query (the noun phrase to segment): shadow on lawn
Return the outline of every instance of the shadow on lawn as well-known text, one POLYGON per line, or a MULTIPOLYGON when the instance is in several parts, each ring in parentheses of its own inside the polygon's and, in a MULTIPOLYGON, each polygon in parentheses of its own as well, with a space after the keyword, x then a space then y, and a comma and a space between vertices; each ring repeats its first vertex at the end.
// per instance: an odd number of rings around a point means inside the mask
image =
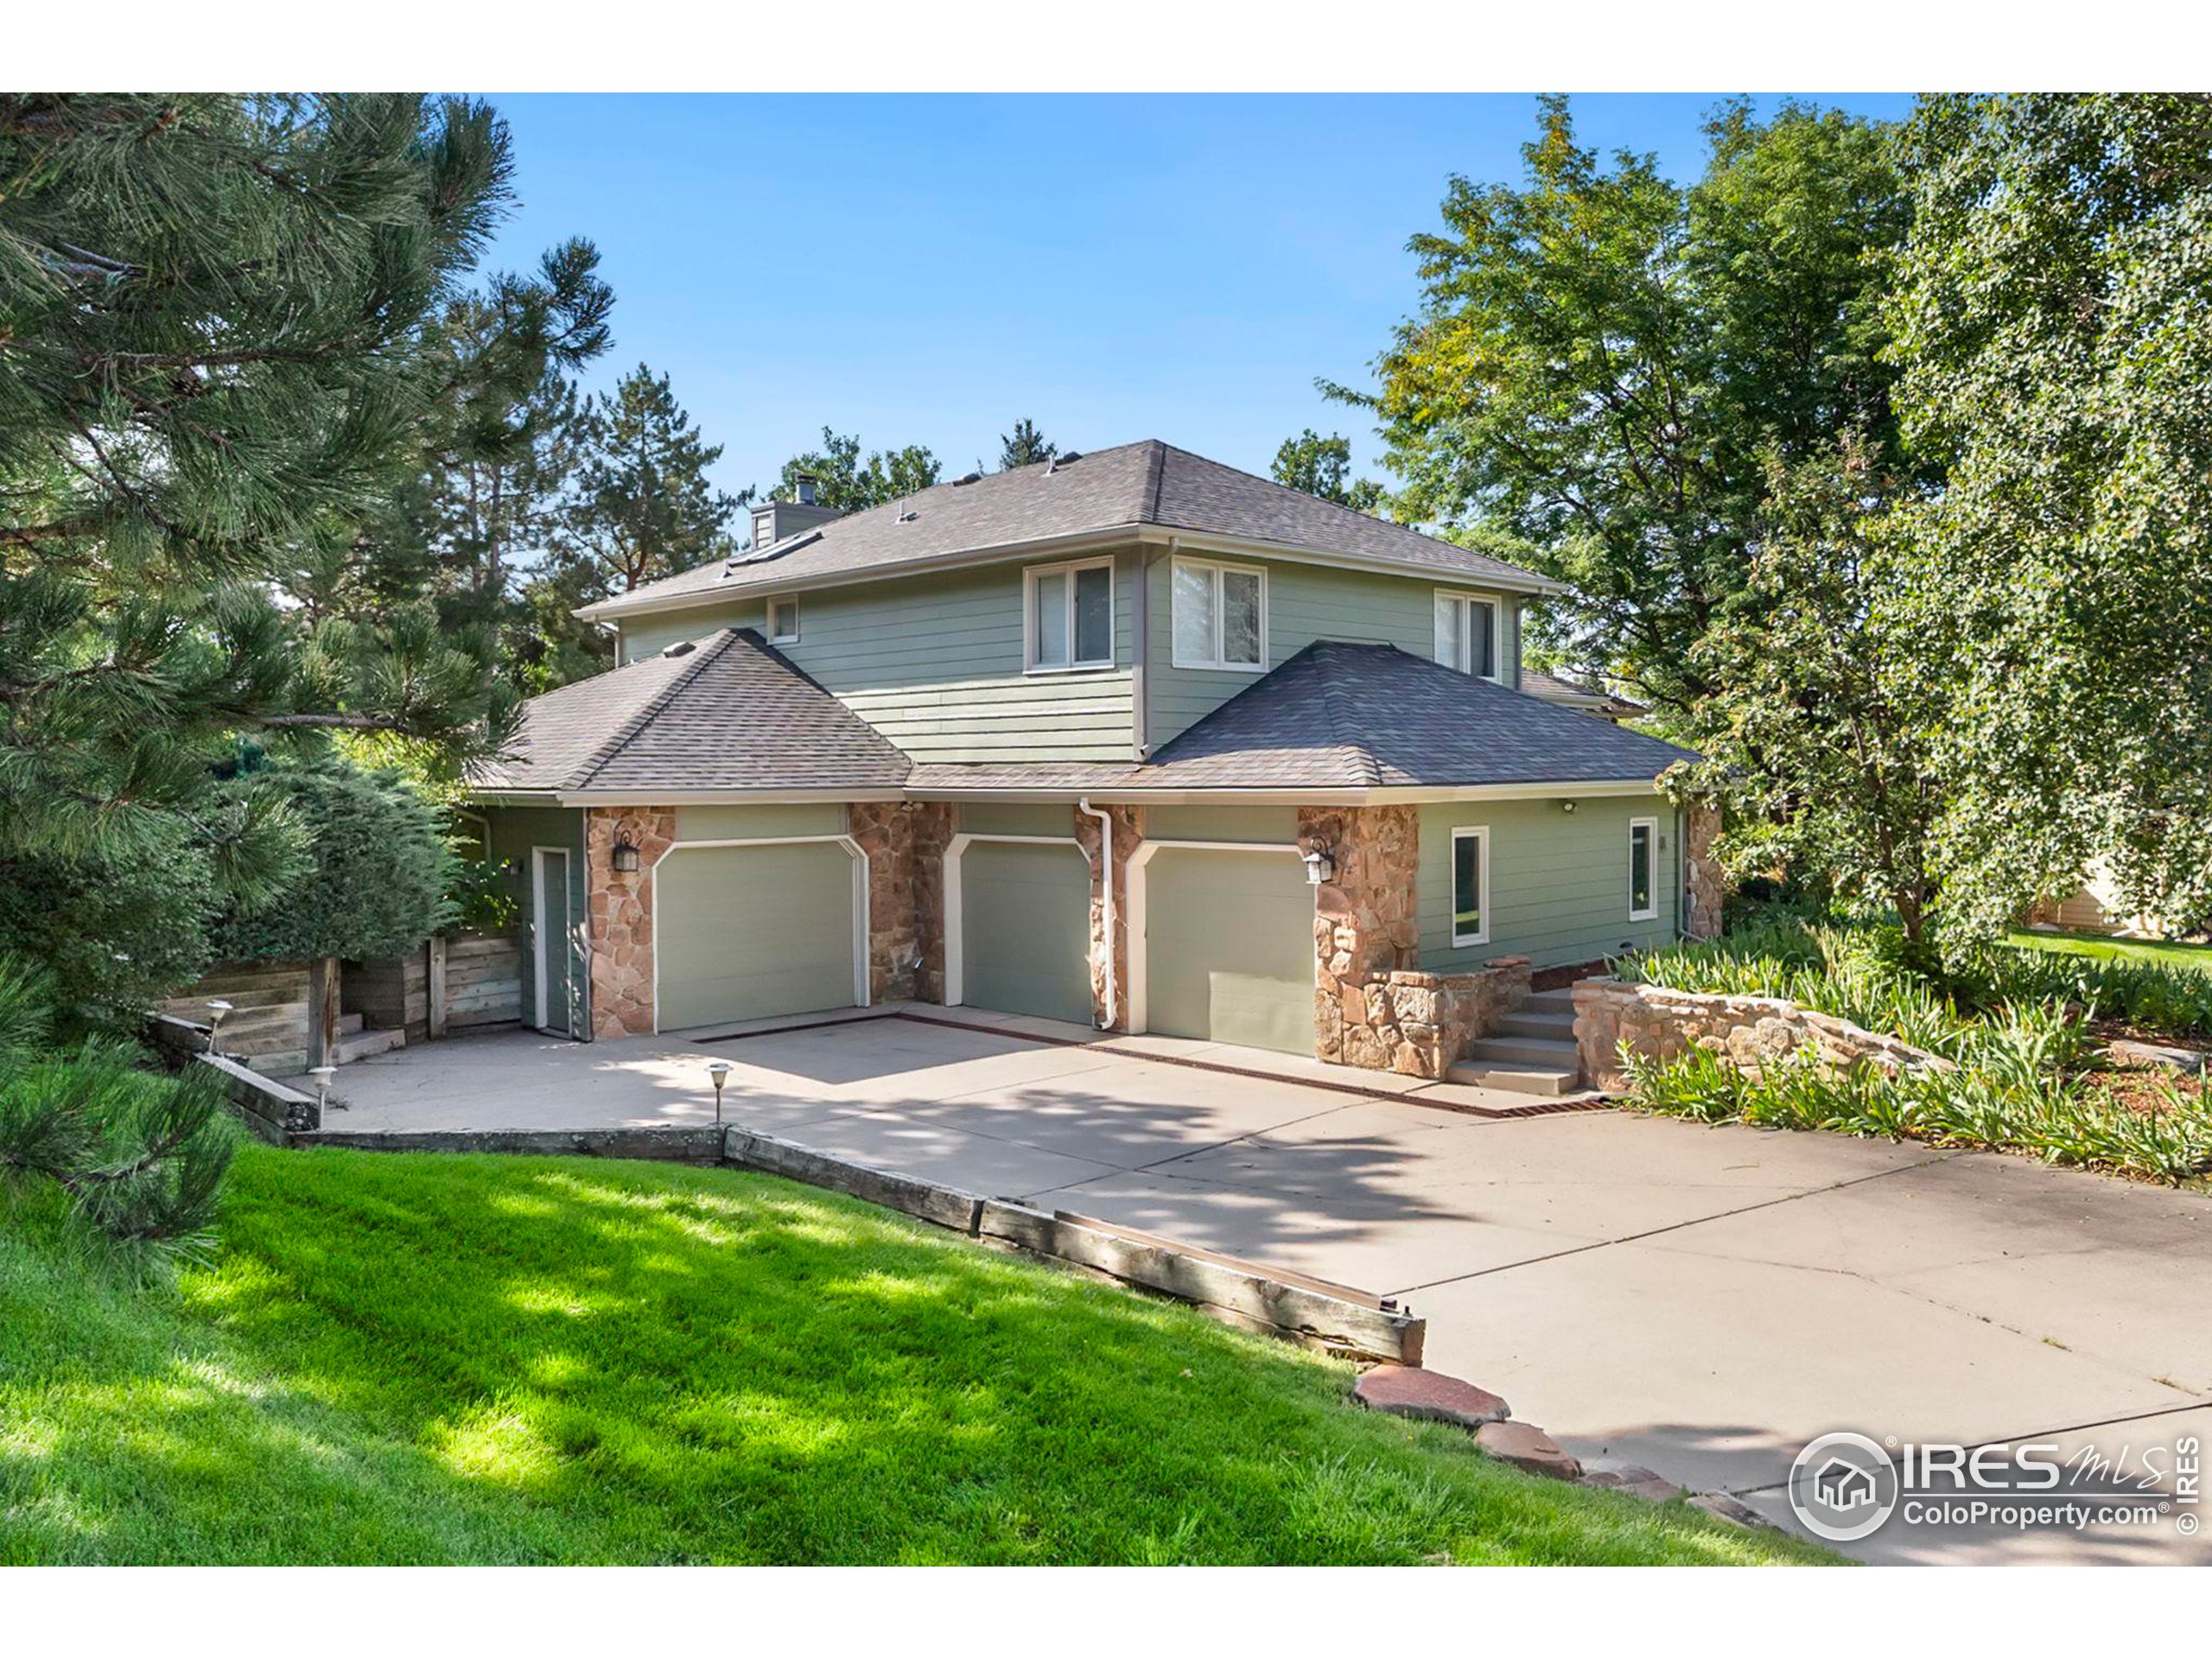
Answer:
POLYGON ((157 1560, 493 1560, 795 1561, 1419 1560, 1449 1550, 1465 1558, 1741 1559, 1746 1547, 1620 1500, 1591 1524, 1561 1491, 1487 1465, 1452 1435, 1348 1412, 1344 1371, 1223 1330, 1185 1313, 761 1177, 580 1161, 322 1154, 253 1153, 240 1161, 219 1265, 186 1281, 186 1307, 215 1320, 228 1342, 185 1357, 145 1346, 83 1378, 82 1409, 41 1455, 103 1477, 26 1556, 157 1560), (130 1433, 100 1430, 102 1411, 137 1421, 130 1433))

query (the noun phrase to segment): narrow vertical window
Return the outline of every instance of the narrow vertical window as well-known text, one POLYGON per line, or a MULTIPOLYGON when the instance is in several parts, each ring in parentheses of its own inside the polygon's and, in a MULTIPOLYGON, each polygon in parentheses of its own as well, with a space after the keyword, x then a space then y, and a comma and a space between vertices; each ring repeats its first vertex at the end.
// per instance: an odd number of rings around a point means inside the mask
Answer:
POLYGON ((1629 868, 1630 906, 1628 917, 1632 920, 1650 920, 1657 918, 1656 877, 1656 820, 1641 817, 1630 823, 1629 868))
POLYGON ((1452 833, 1452 944, 1458 945, 1486 944, 1489 939, 1487 827, 1455 827, 1452 833))
POLYGON ((781 645, 798 642, 800 637, 800 611, 797 598, 771 600, 769 607, 771 643, 781 645))

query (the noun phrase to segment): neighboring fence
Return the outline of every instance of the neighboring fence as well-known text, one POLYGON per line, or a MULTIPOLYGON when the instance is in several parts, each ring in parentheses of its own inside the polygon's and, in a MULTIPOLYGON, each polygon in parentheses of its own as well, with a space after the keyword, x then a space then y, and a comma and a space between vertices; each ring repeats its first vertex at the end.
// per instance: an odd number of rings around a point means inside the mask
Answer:
POLYGON ((209 1001, 231 1003, 217 1033, 219 1049, 266 1077, 296 1077, 317 1064, 340 1064, 352 1031, 400 1031, 410 1042, 435 1038, 454 1031, 519 1021, 522 1016, 520 941, 514 934, 468 934, 430 939, 423 949, 403 957, 362 963, 318 962, 226 964, 213 969, 194 986, 156 1005, 156 1014, 202 1025, 210 1022, 209 1001))

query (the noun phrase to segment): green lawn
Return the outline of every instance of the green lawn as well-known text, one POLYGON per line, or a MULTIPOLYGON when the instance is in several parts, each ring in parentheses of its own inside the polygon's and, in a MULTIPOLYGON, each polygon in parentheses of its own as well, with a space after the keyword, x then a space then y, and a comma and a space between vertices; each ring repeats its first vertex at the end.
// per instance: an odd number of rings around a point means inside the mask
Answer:
POLYGON ((1712 1524, 1693 1511, 1531 1478, 1483 1459, 1458 1432, 1370 1416, 1345 1404, 1350 1368, 1221 1327, 1185 1310, 997 1253, 858 1204, 759 1176, 582 1160, 281 1152, 249 1147, 238 1160, 216 1265, 185 1274, 175 1289, 131 1290, 61 1243, 51 1215, 28 1200, 0 1224, 0 1562, 1735 1562, 1817 1559, 1796 1545, 1712 1524))
POLYGON ((2007 934, 2007 942, 2017 946, 2085 956, 2126 963, 2140 963, 2187 969, 2212 976, 2212 945, 2116 938, 2103 935, 2067 932, 2048 932, 2016 929, 2007 934))

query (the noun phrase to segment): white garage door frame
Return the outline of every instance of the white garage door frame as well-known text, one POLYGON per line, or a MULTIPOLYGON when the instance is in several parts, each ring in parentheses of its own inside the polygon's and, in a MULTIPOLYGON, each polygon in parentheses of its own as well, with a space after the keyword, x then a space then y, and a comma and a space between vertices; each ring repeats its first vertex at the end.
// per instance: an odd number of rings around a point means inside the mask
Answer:
MULTIPOLYGON (((1072 847, 1083 859, 1096 890, 1096 868, 1077 837, 963 832, 957 834, 947 845, 943 859, 944 905, 944 926, 945 961, 944 1005, 962 1006, 964 995, 964 917, 962 878, 962 858, 968 846, 976 842, 1072 847)), ((1086 956, 1091 946, 1086 938, 1086 956)))
POLYGON ((1141 842, 1128 862, 1128 938, 1131 943, 1128 967, 1128 1028, 1133 1034, 1148 1032, 1148 966, 1149 944, 1147 923, 1147 867, 1158 850, 1181 849, 1213 852, 1284 855, 1295 859, 1303 856, 1296 843, 1147 838, 1141 842))
POLYGON ((653 980, 653 1030, 660 1033, 660 866, 671 858, 686 851, 812 844, 835 844, 845 850, 852 862, 854 1007, 870 1007, 868 867, 866 852, 851 836, 840 834, 814 836, 709 839, 672 842, 654 862, 651 913, 653 980))

